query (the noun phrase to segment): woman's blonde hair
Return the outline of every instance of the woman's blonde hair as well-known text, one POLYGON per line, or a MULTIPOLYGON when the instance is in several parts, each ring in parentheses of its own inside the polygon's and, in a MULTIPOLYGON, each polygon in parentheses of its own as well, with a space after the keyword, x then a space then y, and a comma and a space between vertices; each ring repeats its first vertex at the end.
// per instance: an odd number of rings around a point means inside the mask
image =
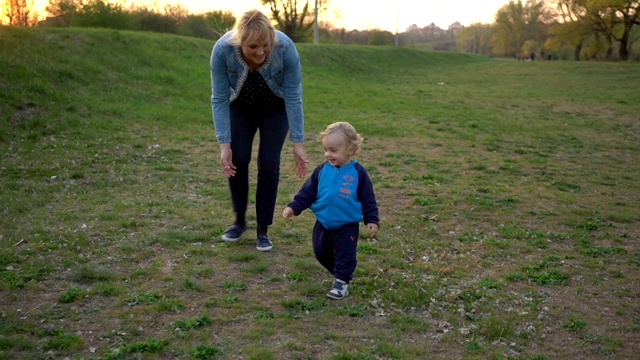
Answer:
POLYGON ((357 132, 355 128, 350 124, 346 122, 336 122, 327 126, 327 128, 319 134, 319 140, 321 141, 328 135, 334 133, 339 133, 344 136, 345 139, 349 148, 352 152, 351 155, 354 156, 359 152, 363 139, 357 132))
POLYGON ((269 47, 271 48, 276 44, 277 40, 275 33, 275 29, 268 17, 258 10, 254 9, 246 12, 237 20, 234 33, 229 41, 235 45, 249 44, 253 43, 262 42, 265 38, 269 43, 269 47))

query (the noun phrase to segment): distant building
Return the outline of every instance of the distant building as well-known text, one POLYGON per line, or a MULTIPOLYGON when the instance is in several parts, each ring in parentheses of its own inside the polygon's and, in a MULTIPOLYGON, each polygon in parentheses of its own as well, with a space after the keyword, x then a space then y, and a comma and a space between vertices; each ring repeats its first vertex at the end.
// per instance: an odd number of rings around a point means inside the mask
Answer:
POLYGON ((436 24, 432 22, 431 24, 423 28, 423 32, 433 38, 434 37, 438 37, 443 35, 447 32, 436 25, 436 24))
POLYGON ((405 31, 408 33, 413 32, 420 32, 420 28, 415 24, 413 24, 408 27, 407 27, 405 31))
POLYGON ((448 32, 452 32, 455 34, 465 27, 460 22, 456 22, 448 26, 447 30, 440 28, 434 22, 422 28, 415 24, 411 25, 404 30, 408 33, 411 33, 430 36, 431 37, 436 37, 445 36, 448 32))
POLYGON ((441 28, 433 22, 424 27, 418 27, 418 25, 414 24, 406 28, 406 32, 402 37, 403 44, 414 44, 437 50, 449 51, 455 49, 455 39, 458 34, 464 27, 460 22, 456 22, 448 26, 446 30, 441 28))
POLYGON ((450 25, 449 24, 448 31, 454 32, 452 33, 456 34, 465 27, 459 22, 456 21, 456 22, 450 25))

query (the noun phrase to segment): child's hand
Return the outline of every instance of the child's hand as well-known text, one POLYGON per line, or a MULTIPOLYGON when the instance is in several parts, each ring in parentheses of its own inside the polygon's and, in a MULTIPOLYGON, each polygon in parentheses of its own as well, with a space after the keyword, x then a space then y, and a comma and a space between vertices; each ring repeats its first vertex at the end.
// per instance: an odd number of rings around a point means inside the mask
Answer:
POLYGON ((283 216, 285 219, 289 219, 294 216, 294 210, 292 208, 288 207, 286 207, 283 212, 283 216))
POLYGON ((370 223, 366 225, 371 237, 372 238, 376 235, 379 229, 379 228, 378 224, 372 223, 370 223))

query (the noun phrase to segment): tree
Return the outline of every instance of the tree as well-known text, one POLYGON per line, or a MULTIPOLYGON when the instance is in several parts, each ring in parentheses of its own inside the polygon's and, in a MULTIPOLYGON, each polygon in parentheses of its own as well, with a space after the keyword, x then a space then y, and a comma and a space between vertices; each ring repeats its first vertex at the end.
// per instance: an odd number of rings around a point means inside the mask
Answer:
POLYGON ((130 18, 125 10, 123 10, 121 5, 117 4, 112 4, 104 0, 91 0, 87 3, 83 4, 83 5, 74 16, 71 23, 72 26, 89 27, 98 27, 116 29, 126 29, 130 28, 130 18))
POLYGON ((166 16, 174 21, 176 25, 182 22, 186 19, 189 14, 188 9, 187 9, 180 5, 173 5, 167 4, 164 8, 165 17, 166 16))
POLYGON ((602 31, 612 38, 620 42, 618 53, 621 59, 626 60, 629 58, 629 49, 633 42, 630 36, 634 25, 640 25, 640 1, 622 0, 592 1, 595 8, 599 26, 602 31))
POLYGON ((7 24, 10 26, 34 26, 37 22, 37 15, 34 10, 34 0, 4 0, 2 7, 4 10, 2 14, 7 20, 7 24))
POLYGON ((277 24, 277 28, 283 32, 295 42, 299 42, 310 39, 314 23, 314 12, 310 9, 308 0, 303 3, 300 7, 297 0, 262 0, 263 5, 269 5, 272 17, 277 24))
POLYGON ((580 15, 576 13, 575 4, 576 0, 557 0, 557 7, 562 23, 553 26, 550 30, 551 37, 547 40, 548 46, 558 46, 563 44, 567 44, 573 48, 573 56, 576 61, 580 60, 580 55, 586 40, 592 33, 591 29, 578 19, 580 15))
POLYGON ((387 31, 379 30, 372 30, 369 35, 368 44, 369 45, 389 45, 393 44, 393 34, 387 31))
POLYGON ((622 35, 616 40, 621 41, 619 55, 625 60, 627 60, 629 56, 629 50, 634 42, 631 36, 634 25, 640 25, 640 1, 623 1, 619 0, 614 4, 614 8, 619 15, 622 16, 622 35))
POLYGON ((488 24, 475 23, 463 28, 458 33, 456 37, 456 48, 460 51, 471 53, 475 53, 487 55, 491 55, 491 47, 490 43, 491 39, 491 26, 488 24))
POLYGON ((622 60, 627 60, 629 56, 629 51, 635 39, 632 37, 634 25, 640 25, 640 1, 628 0, 557 0, 558 7, 562 8, 565 12, 572 15, 571 20, 579 22, 581 25, 590 29, 596 38, 601 38, 604 34, 604 41, 610 45, 608 53, 612 51, 613 43, 613 39, 619 42, 618 54, 622 60))
POLYGON ((524 8, 521 0, 516 3, 510 0, 509 4, 505 5, 499 9, 495 16, 495 22, 492 40, 493 46, 498 56, 520 56, 522 44, 524 43, 524 8))
POLYGON ((231 12, 227 11, 213 11, 205 14, 205 20, 208 26, 209 31, 212 33, 215 38, 218 38, 228 31, 232 29, 236 21, 236 19, 231 12))
POLYGON ((46 8, 47 13, 50 15, 50 22, 51 22, 58 26, 69 26, 71 22, 71 19, 74 13, 76 13, 81 5, 81 0, 50 0, 46 8))
POLYGON ((516 1, 518 2, 511 1, 506 5, 499 9, 495 16, 494 34, 492 39, 494 48, 498 55, 507 56, 514 56, 529 55, 522 53, 525 42, 535 51, 542 47, 546 39, 546 29, 553 18, 553 14, 546 6, 544 2, 539 2, 535 0, 531 0, 523 4, 521 0, 516 1))
POLYGON ((214 11, 212 12, 208 12, 202 15, 190 15, 179 25, 179 33, 183 35, 201 37, 216 40, 220 38, 223 34, 232 29, 236 21, 236 19, 230 11, 214 11))
POLYGON ((163 14, 150 10, 145 7, 140 7, 131 11, 129 16, 132 20, 132 25, 136 30, 149 31, 163 33, 177 33, 178 24, 177 20, 167 14, 163 14))

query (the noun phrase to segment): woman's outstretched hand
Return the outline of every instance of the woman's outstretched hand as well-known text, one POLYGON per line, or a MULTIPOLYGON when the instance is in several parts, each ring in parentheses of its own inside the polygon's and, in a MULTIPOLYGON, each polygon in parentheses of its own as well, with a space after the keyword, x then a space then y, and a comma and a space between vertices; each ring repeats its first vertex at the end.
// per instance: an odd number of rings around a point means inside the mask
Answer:
POLYGON ((231 148, 230 143, 221 143, 220 146, 220 161, 222 169, 223 174, 228 178, 236 175, 236 167, 232 161, 232 152, 231 148))
POLYGON ((304 151, 304 147, 302 142, 294 142, 293 147, 294 159, 296 163, 295 167, 296 175, 299 177, 305 177, 307 170, 307 165, 308 161, 306 155, 304 151))

